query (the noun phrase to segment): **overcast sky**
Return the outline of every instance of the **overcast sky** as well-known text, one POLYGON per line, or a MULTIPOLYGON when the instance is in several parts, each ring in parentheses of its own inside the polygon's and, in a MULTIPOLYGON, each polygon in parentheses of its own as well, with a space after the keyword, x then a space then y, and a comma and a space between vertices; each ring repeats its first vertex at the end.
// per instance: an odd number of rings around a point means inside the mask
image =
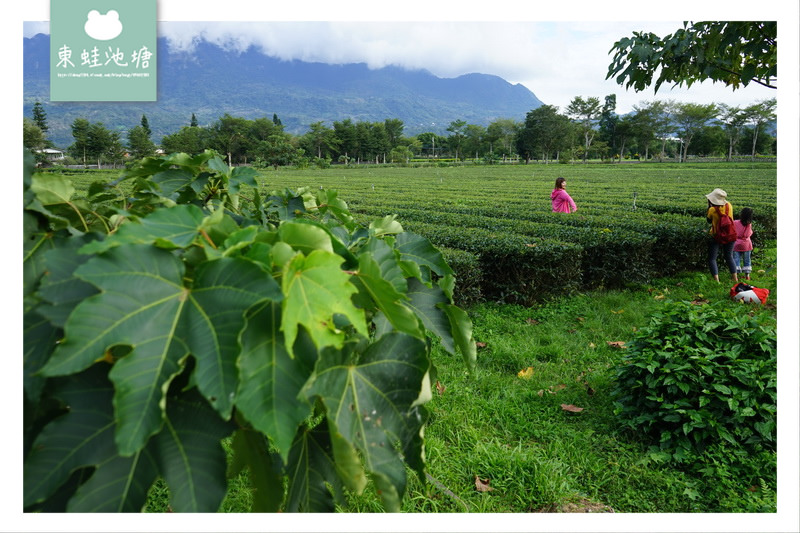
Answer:
MULTIPOLYGON (((562 111, 575 96, 604 98, 607 94, 617 94, 617 113, 625 113, 644 101, 671 99, 699 103, 717 102, 743 106, 776 96, 776 91, 756 85, 734 91, 718 83, 694 84, 691 89, 663 86, 657 94, 650 90, 637 93, 605 78, 612 57, 608 52, 616 41, 637 31, 651 32, 663 37, 682 27, 681 9, 671 9, 655 14, 638 7, 634 12, 643 16, 641 20, 606 21, 584 19, 593 12, 576 8, 587 2, 561 2, 560 21, 550 14, 549 21, 476 21, 462 15, 470 12, 470 2, 462 3, 462 9, 451 11, 452 20, 434 19, 406 22, 423 16, 406 17, 416 3, 400 2, 409 9, 399 9, 394 13, 362 12, 369 20, 337 20, 363 11, 345 7, 359 2, 332 2, 339 7, 327 12, 328 20, 297 22, 290 19, 317 13, 324 19, 325 10, 319 11, 310 3, 306 13, 274 11, 254 12, 251 4, 235 0, 225 2, 227 9, 206 11, 203 2, 194 2, 190 8, 179 9, 180 0, 162 0, 159 5, 159 35, 168 38, 172 46, 189 51, 200 38, 235 50, 255 46, 267 54, 281 58, 334 63, 363 62, 374 68, 390 65, 427 70, 440 77, 451 77, 474 72, 497 75, 510 82, 523 84, 546 104, 558 106, 562 111), (274 22, 251 22, 270 19, 274 22)), ((24 24, 24 36, 48 31, 48 23, 24 24)), ((630 9, 609 9, 615 2, 606 2, 605 17, 618 12, 630 14, 630 9)), ((484 2, 481 8, 502 10, 503 2, 484 2)), ((729 10, 735 9, 736 1, 723 3, 729 10)), ((509 12, 508 20, 516 19, 515 13, 509 12)))

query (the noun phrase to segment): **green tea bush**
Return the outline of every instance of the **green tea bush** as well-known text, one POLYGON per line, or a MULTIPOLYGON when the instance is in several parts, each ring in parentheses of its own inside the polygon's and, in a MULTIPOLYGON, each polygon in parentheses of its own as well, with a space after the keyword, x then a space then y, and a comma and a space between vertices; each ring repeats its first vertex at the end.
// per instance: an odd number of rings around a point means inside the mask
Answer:
POLYGON ((624 426, 652 440, 658 450, 678 462, 719 444, 734 450, 756 453, 776 448, 776 360, 776 331, 774 323, 754 312, 752 307, 724 302, 708 305, 697 305, 687 302, 668 302, 661 311, 652 317, 650 323, 635 334, 616 372, 615 413, 624 426))
POLYGON ((528 305, 556 296, 573 292, 580 287, 582 276, 581 268, 583 248, 577 244, 504 232, 499 232, 473 227, 466 228, 404 220, 404 227, 428 239, 438 247, 453 248, 470 252, 478 256, 481 273, 481 293, 487 300, 528 305))
POLYGON ((481 290, 481 272, 479 258, 476 254, 456 249, 445 248, 441 250, 443 257, 454 273, 456 282, 453 292, 453 299, 457 306, 464 307, 475 304, 481 301, 482 297, 481 290))

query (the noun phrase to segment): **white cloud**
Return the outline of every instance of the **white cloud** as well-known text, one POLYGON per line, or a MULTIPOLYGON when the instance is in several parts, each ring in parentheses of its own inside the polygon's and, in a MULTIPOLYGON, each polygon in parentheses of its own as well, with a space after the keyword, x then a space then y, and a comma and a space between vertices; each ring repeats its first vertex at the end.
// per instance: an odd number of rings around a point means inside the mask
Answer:
POLYGON ((49 34, 49 21, 25 21, 23 24, 23 37, 28 38, 34 37, 36 35, 41 33, 44 34, 49 34))
POLYGON ((362 62, 373 68, 394 65, 412 69, 425 69, 438 76, 449 77, 475 72, 497 75, 513 83, 523 83, 545 103, 564 109, 575 96, 595 96, 604 99, 606 95, 617 94, 617 112, 624 114, 643 101, 671 99, 701 103, 724 102, 733 105, 748 105, 757 100, 775 96, 775 91, 753 86, 735 92, 719 84, 696 84, 689 90, 664 87, 656 94, 651 90, 640 93, 626 90, 612 80, 604 80, 612 57, 608 53, 615 41, 636 31, 648 31, 663 36, 681 27, 681 21, 623 22, 457 22, 435 21, 407 22, 380 21, 374 22, 247 22, 226 21, 213 23, 183 22, 160 23, 159 34, 167 37, 174 48, 190 51, 201 38, 231 50, 243 50, 252 46, 280 59, 340 63, 362 62))

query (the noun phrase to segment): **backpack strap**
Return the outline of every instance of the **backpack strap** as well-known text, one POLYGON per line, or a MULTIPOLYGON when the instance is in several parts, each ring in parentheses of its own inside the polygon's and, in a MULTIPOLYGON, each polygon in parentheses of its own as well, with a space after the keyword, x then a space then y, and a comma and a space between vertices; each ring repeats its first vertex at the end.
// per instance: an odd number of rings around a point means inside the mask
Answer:
POLYGON ((712 223, 712 234, 715 235, 719 230, 721 219, 722 214, 720 210, 720 206, 716 205, 714 205, 714 207, 718 216, 717 222, 717 226, 718 227, 714 228, 712 223))

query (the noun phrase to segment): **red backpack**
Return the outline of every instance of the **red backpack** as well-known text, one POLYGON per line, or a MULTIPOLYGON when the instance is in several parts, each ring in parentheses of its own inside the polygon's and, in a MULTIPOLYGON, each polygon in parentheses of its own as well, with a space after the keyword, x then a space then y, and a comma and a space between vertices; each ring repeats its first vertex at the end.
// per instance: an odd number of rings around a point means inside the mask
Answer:
POLYGON ((719 206, 715 206, 717 213, 719 216, 719 222, 716 233, 713 235, 716 241, 721 244, 727 244, 736 240, 737 236, 733 221, 730 216, 721 211, 719 206))

